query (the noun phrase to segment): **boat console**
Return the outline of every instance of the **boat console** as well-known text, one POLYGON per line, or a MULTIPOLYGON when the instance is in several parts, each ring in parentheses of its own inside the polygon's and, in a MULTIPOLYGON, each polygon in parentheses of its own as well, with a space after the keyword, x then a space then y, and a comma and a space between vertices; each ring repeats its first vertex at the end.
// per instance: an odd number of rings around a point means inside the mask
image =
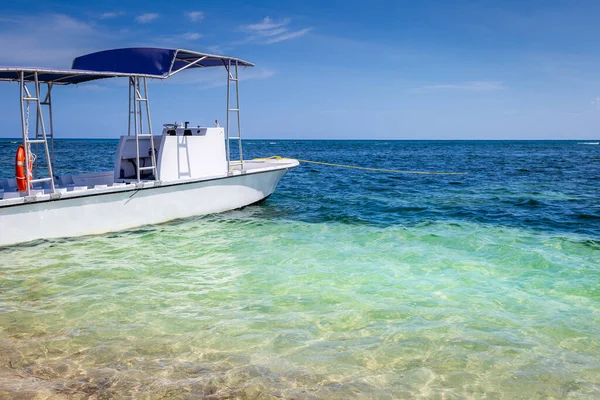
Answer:
POLYGON ((204 178, 223 176, 227 174, 227 168, 224 129, 220 127, 191 127, 187 122, 183 124, 164 124, 161 136, 138 136, 137 141, 139 148, 139 165, 137 164, 136 141, 136 136, 121 136, 115 161, 114 178, 116 182, 126 182, 137 179, 137 168, 141 168, 140 173, 142 179, 154 179, 154 170, 143 170, 152 164, 151 156, 152 150, 151 137, 154 142, 154 146, 158 175, 155 179, 164 180, 174 180, 204 178))

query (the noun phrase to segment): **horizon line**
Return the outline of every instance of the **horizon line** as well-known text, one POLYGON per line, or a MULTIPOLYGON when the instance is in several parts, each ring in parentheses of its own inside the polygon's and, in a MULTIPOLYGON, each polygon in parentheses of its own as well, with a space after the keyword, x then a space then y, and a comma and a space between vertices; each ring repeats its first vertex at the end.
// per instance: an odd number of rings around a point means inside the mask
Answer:
MULTIPOLYGON (((248 138, 241 141, 513 141, 517 142, 536 141, 596 141, 600 142, 600 138, 596 139, 586 139, 582 138, 578 139, 447 139, 443 138, 439 139, 388 139, 376 138, 366 139, 358 138, 354 139, 346 138, 329 139, 319 138, 287 138, 283 139, 271 138, 248 138)), ((62 137, 60 138, 54 138, 54 140, 119 140, 121 137, 62 137)), ((0 137, 0 140, 7 140, 22 141, 22 138, 0 137)))

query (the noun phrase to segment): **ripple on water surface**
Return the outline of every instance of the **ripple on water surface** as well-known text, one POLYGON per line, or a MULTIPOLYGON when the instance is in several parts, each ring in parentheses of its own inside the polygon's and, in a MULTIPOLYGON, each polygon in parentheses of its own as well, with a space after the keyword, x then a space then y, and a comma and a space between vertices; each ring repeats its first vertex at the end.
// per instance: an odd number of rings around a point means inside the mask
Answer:
MULTIPOLYGON (((283 178, 274 196, 261 206, 216 216, 186 220, 120 233, 70 240, 56 240, 0 249, 0 398, 259 398, 336 399, 359 398, 600 398, 600 207, 598 146, 581 146, 571 142, 285 142, 247 142, 245 158, 276 154, 312 160, 403 170, 445 170, 470 172, 460 176, 425 176, 393 175, 304 164, 283 178)), ((87 165, 92 169, 111 169, 116 141, 56 141, 58 174, 87 165)), ((0 140, 0 160, 13 160, 16 144, 0 140)), ((0 166, 0 177, 12 174, 13 164, 0 166)))
POLYGON ((561 236, 469 223, 425 223, 410 227, 385 227, 262 219, 260 206, 242 211, 103 236, 38 243, 35 247, 3 249, 0 302, 0 396, 18 393, 27 398, 35 393, 54 396, 87 395, 266 398, 270 397, 315 398, 482 397, 566 397, 570 394, 591 398, 600 396, 598 283, 599 245, 576 236, 561 236))

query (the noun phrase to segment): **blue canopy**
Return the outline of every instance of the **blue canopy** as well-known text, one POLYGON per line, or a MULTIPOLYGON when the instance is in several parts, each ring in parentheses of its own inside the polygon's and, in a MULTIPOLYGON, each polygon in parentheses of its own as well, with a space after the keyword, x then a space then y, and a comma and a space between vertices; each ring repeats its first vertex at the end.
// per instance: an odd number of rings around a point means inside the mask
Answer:
POLYGON ((120 73, 100 72, 77 70, 60 70, 43 68, 23 67, 0 67, 0 81, 19 81, 22 72, 24 81, 29 82, 35 81, 35 72, 39 82, 45 82, 55 84, 76 84, 93 80, 106 78, 119 77, 125 77, 130 75, 120 73))
POLYGON ((19 67, 0 67, 0 81, 19 81, 22 72, 25 81, 30 82, 35 80, 35 73, 37 73, 38 81, 56 84, 76 84, 93 80, 115 77, 143 76, 151 78, 167 78, 184 69, 234 65, 250 67, 254 64, 236 58, 202 53, 179 49, 147 48, 124 48, 97 52, 75 58, 73 62, 72 69, 62 70, 43 68, 19 67))
POLYGON ((72 65, 72 69, 142 75, 159 78, 166 78, 182 70, 190 68, 200 68, 231 65, 236 65, 247 67, 253 66, 253 64, 236 58, 195 52, 189 50, 157 48, 124 48, 103 51, 89 54, 75 58, 72 65))

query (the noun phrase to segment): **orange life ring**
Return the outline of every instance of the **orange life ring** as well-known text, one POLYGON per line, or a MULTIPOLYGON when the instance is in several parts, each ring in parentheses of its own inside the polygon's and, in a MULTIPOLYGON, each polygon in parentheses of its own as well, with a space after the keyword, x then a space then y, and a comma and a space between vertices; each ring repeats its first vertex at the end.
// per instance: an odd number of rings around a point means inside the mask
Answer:
MULTIPOLYGON (((25 167, 26 158, 25 149, 22 143, 17 150, 16 154, 15 165, 15 172, 17 185, 19 192, 27 192, 27 181, 25 177, 26 172, 25 167)), ((30 157, 28 170, 29 172, 29 180, 33 179, 32 178, 32 166, 33 162, 32 157, 30 157)))

